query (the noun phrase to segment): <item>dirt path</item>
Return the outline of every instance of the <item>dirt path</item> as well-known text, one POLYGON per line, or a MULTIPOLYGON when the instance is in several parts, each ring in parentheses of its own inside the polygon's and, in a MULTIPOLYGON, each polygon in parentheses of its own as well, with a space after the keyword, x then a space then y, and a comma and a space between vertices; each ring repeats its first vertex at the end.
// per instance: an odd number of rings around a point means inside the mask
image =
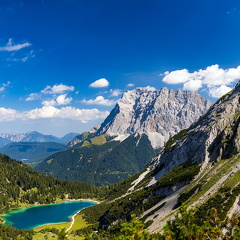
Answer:
POLYGON ((70 218, 72 219, 70 227, 65 231, 68 232, 72 227, 75 221, 75 216, 82 210, 80 210, 70 218))

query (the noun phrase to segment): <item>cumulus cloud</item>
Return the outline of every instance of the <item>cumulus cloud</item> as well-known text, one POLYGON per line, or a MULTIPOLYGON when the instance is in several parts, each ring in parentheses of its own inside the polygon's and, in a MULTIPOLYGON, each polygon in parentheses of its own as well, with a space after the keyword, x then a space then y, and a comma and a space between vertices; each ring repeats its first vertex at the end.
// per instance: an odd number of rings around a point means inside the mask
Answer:
POLYGON ((215 98, 219 98, 228 92, 232 90, 233 89, 224 85, 222 85, 218 87, 211 87, 209 90, 210 95, 215 98))
POLYGON ((64 93, 67 92, 74 91, 75 88, 73 86, 69 86, 62 84, 56 84, 53 86, 47 86, 39 93, 32 93, 24 100, 26 101, 41 100, 44 98, 44 94, 56 95, 61 94, 57 98, 55 95, 56 99, 57 100, 46 100, 42 102, 43 105, 52 106, 66 105, 70 103, 72 100, 72 98, 66 98, 66 94, 62 94, 64 93))
POLYGON ((37 93, 31 93, 26 99, 25 101, 31 101, 40 99, 42 97, 37 93))
POLYGON ((102 79, 97 80, 89 85, 91 87, 95 88, 99 88, 108 87, 109 85, 109 81, 104 78, 100 78, 102 79))
POLYGON ((1 107, 0 110, 0 121, 12 121, 17 119, 22 115, 16 111, 16 110, 8 108, 8 109, 1 107))
POLYGON ((72 99, 71 97, 69 98, 65 97, 67 96, 67 94, 63 94, 58 96, 57 95, 56 99, 49 100, 45 101, 42 102, 42 105, 47 106, 54 106, 67 105, 71 103, 72 99))
POLYGON ((117 102, 112 100, 106 99, 102 96, 99 96, 94 99, 86 100, 85 99, 80 102, 90 105, 99 105, 110 106, 115 104, 117 102))
POLYGON ((200 80, 190 80, 188 81, 183 84, 183 90, 185 90, 196 91, 202 87, 202 81, 200 80))
POLYGON ((183 84, 183 90, 192 90, 196 91, 204 87, 206 87, 210 96, 216 98, 220 97, 226 93, 232 88, 227 85, 231 85, 235 82, 240 79, 240 65, 236 68, 222 69, 217 64, 208 67, 204 70, 201 69, 192 73, 191 73, 186 69, 179 70, 170 72, 165 72, 164 75, 163 82, 170 84, 183 84))
POLYGON ((8 42, 5 46, 1 47, 0 46, 0 51, 6 51, 8 52, 17 51, 30 46, 32 45, 28 42, 27 42, 20 44, 15 44, 14 46, 13 41, 13 39, 11 38, 9 38, 8 42))
POLYGON ((0 108, 0 122, 11 121, 20 120, 24 120, 47 119, 55 118, 64 119, 71 119, 78 120, 82 122, 85 122, 98 119, 102 119, 106 118, 109 113, 108 111, 100 111, 96 108, 92 109, 78 109, 73 107, 67 106, 68 107, 63 107, 59 109, 53 106, 43 106, 42 108, 38 108, 28 111, 22 111, 24 112, 17 111, 13 109, 0 108))
POLYGON ((156 91, 156 88, 149 86, 146 87, 148 91, 156 91))
POLYGON ((3 92, 6 88, 7 87, 12 83, 9 81, 7 83, 3 83, 2 86, 1 88, 0 86, 0 92, 3 92))
POLYGON ((46 86, 45 89, 42 90, 41 93, 48 94, 61 94, 65 92, 72 91, 74 91, 74 87, 73 86, 69 86, 62 84, 58 84, 57 86, 57 84, 53 86, 46 86))
POLYGON ((110 90, 111 96, 116 97, 122 94, 122 90, 120 89, 113 89, 115 90, 112 89, 110 90))
POLYGON ((109 113, 108 111, 103 112, 98 110, 99 109, 78 109, 73 107, 67 106, 68 107, 63 107, 60 109, 56 108, 52 106, 42 106, 44 107, 38 109, 34 109, 25 113, 24 116, 28 119, 50 118, 57 118, 70 119, 81 120, 79 121, 85 122, 101 118, 105 118, 109 113))
POLYGON ((133 83, 129 83, 128 85, 127 83, 127 87, 134 87, 134 84, 133 83))
POLYGON ((163 82, 170 84, 175 84, 187 82, 191 75, 186 68, 181 70, 177 70, 172 72, 167 71, 164 73, 165 77, 163 78, 163 82))

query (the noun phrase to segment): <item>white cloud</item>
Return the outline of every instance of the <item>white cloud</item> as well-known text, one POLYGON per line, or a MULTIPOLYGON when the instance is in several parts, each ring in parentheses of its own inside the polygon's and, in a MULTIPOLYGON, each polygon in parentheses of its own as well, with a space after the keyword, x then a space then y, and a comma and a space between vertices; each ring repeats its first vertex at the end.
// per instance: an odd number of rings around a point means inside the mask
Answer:
POLYGON ((102 96, 98 96, 97 98, 96 96, 96 99, 85 100, 85 99, 80 102, 90 105, 99 105, 110 106, 115 104, 117 102, 112 100, 106 99, 102 96))
POLYGON ((42 97, 37 93, 31 93, 26 99, 25 101, 31 101, 40 99, 42 97))
POLYGON ((72 99, 70 96, 70 98, 66 98, 67 94, 64 94, 57 96, 56 100, 52 99, 53 100, 44 101, 41 103, 45 106, 54 106, 67 105, 71 103, 72 99))
POLYGON ((120 89, 113 89, 115 90, 112 89, 110 90, 111 96, 116 97, 122 94, 122 90, 120 89))
POLYGON ((55 107, 51 106, 43 106, 42 108, 38 108, 28 111, 21 112, 13 109, 0 108, 0 122, 20 120, 25 121, 23 120, 47 119, 57 118, 58 119, 71 119, 78 120, 82 122, 85 122, 94 120, 99 119, 103 119, 107 117, 109 113, 108 111, 100 111, 96 108, 92 109, 78 109, 73 107, 67 106, 68 107, 63 107, 59 109, 55 107))
POLYGON ((17 111, 13 109, 9 109, 3 108, 1 106, 0 111, 0 120, 1 122, 6 121, 11 121, 16 120, 19 116, 20 118, 20 114, 17 111))
POLYGON ((97 88, 108 87, 109 85, 109 81, 104 78, 100 78, 102 79, 97 80, 89 85, 90 87, 97 88))
POLYGON ((42 90, 41 93, 48 94, 61 94, 68 91, 74 91, 74 87, 73 86, 69 86, 62 84, 58 84, 57 86, 57 84, 53 86, 46 86, 45 89, 42 90))
POLYGON ((208 67, 204 70, 201 69, 192 73, 191 73, 186 69, 179 70, 170 72, 165 72, 164 75, 163 82, 170 84, 176 84, 183 83, 183 90, 198 90, 203 87, 207 87, 209 95, 216 98, 221 96, 231 89, 231 88, 226 85, 231 85, 235 82, 240 79, 240 65, 236 68, 222 69, 217 64, 208 67))
POLYGON ((156 88, 149 86, 146 87, 148 91, 156 91, 156 88))
POLYGON ((9 81, 8 82, 4 84, 3 82, 2 87, 0 87, 0 92, 4 91, 6 88, 7 87, 12 83, 9 81))
POLYGON ((190 80, 186 82, 183 84, 183 90, 196 91, 202 87, 202 81, 200 80, 190 80))
POLYGON ((77 109, 73 107, 67 106, 69 107, 63 107, 60 109, 50 106, 47 107, 43 106, 42 108, 36 109, 30 111, 25 113, 25 117, 28 119, 50 118, 74 119, 77 120, 84 122, 101 118, 106 118, 106 116, 110 113, 107 111, 103 112, 98 110, 99 109, 77 109))
POLYGON ((61 110, 52 106, 43 106, 42 108, 38 108, 28 111, 24 112, 22 118, 29 119, 49 118, 59 117, 59 112, 60 114, 61 110))
POLYGON ((129 83, 128 85, 127 83, 127 87, 134 87, 134 84, 133 83, 129 83))
POLYGON ((42 103, 43 105, 52 106, 56 106, 69 104, 72 100, 72 98, 66 98, 66 94, 62 94, 65 93, 63 92, 74 91, 75 88, 73 86, 69 86, 62 84, 57 84, 53 86, 47 86, 39 93, 32 93, 27 97, 25 101, 29 101, 38 100, 43 98, 43 94, 61 94, 63 95, 59 95, 56 99, 57 100, 51 100, 43 101, 42 103))
POLYGON ((189 80, 187 79, 189 79, 191 75, 189 73, 187 69, 181 69, 183 70, 178 70, 171 72, 168 71, 164 73, 165 77, 163 78, 163 82, 170 84, 174 84, 183 83, 187 81, 189 80))
POLYGON ((225 94, 232 90, 233 89, 224 85, 222 85, 218 87, 211 87, 209 90, 211 96, 215 98, 219 98, 225 94))
POLYGON ((6 51, 10 52, 13 51, 17 51, 26 47, 28 47, 32 45, 28 42, 23 43, 21 44, 17 44, 13 45, 13 39, 11 38, 9 38, 8 42, 5 46, 1 47, 0 46, 0 51, 6 51))

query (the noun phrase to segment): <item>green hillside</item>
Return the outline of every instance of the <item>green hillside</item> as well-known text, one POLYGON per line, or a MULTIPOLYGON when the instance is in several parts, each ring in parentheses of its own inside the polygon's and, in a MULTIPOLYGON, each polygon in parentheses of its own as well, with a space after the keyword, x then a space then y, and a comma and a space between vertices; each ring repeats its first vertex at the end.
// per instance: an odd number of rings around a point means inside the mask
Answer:
POLYGON ((150 143, 146 135, 135 134, 130 136, 122 142, 118 141, 111 141, 112 137, 105 135, 98 136, 87 140, 76 146, 70 149, 53 154, 37 166, 36 170, 40 172, 52 175, 58 178, 90 183, 97 186, 107 185, 118 182, 135 174, 141 171, 144 167, 151 159, 154 156, 155 152, 150 143))

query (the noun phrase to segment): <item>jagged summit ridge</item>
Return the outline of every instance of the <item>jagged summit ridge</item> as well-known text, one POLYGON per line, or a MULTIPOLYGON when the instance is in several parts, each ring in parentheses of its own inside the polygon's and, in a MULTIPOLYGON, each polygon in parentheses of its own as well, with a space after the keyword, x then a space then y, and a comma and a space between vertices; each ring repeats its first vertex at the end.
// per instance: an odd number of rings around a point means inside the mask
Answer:
POLYGON ((178 90, 176 91, 165 88, 163 88, 157 91, 151 91, 147 88, 137 88, 133 90, 126 92, 123 96, 117 103, 115 107, 110 114, 105 120, 97 132, 99 134, 107 133, 111 135, 129 135, 138 132, 146 133, 148 136, 154 148, 162 147, 167 140, 182 129, 189 127, 191 123, 198 119, 212 104, 209 100, 203 97, 197 92, 184 91, 178 90))

